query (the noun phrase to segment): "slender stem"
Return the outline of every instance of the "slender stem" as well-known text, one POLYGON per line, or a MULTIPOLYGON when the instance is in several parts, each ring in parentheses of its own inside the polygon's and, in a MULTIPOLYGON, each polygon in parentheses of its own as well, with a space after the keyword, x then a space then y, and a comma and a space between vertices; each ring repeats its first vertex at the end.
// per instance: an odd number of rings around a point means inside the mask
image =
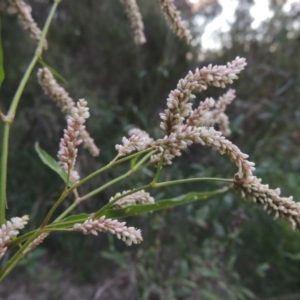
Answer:
POLYGON ((87 180, 114 166, 120 163, 133 158, 134 156, 141 155, 141 154, 149 152, 149 153, 138 162, 133 169, 129 171, 123 175, 111 181, 86 195, 76 199, 73 204, 66 209, 61 215, 54 220, 54 222, 58 222, 66 216, 73 210, 82 202, 102 191, 106 188, 115 183, 129 176, 139 170, 144 162, 152 155, 157 151, 155 150, 148 152, 152 149, 147 149, 145 152, 145 150, 134 154, 125 158, 118 160, 117 159, 118 156, 106 166, 101 169, 100 169, 86 177, 77 184, 76 187, 80 184, 84 183, 87 180))
POLYGON ((7 243, 6 246, 9 248, 15 247, 16 246, 27 240, 27 239, 31 237, 31 235, 35 233, 36 230, 32 230, 32 231, 26 233, 20 236, 19 236, 12 240, 7 243))
POLYGON ((75 200, 72 205, 71 205, 60 215, 58 215, 60 216, 56 218, 53 223, 55 223, 61 220, 65 217, 78 206, 81 202, 79 202, 75 200))
POLYGON ((5 212, 7 200, 6 199, 6 193, 7 173, 7 168, 8 148, 8 142, 9 138, 10 124, 6 122, 4 125, 3 136, 2 154, 1 157, 1 166, 0 181, 1 179, 0 186, 0 224, 4 224, 6 220, 5 217, 5 212))
POLYGON ((161 156, 158 166, 157 171, 154 178, 152 182, 155 183, 158 181, 161 171, 162 167, 163 160, 164 156, 165 150, 164 150, 161 155, 161 156))
POLYGON ((117 160, 118 156, 114 159, 108 164, 102 168, 92 173, 84 178, 68 190, 71 191, 78 187, 92 178, 109 169, 114 166, 131 159, 135 157, 136 156, 146 153, 152 150, 154 150, 150 148, 133 154, 117 160))
POLYGON ((0 224, 5 224, 5 216, 6 194, 7 172, 8 148, 10 126, 14 119, 19 102, 22 94, 32 71, 42 52, 43 46, 53 17, 58 5, 61 0, 55 0, 47 19, 43 29, 41 37, 36 50, 35 54, 26 70, 24 75, 15 94, 11 104, 7 115, 3 118, 5 123, 4 126, 3 140, 2 149, 0 179, 0 191, 1 189, 0 198, 0 224))
POLYGON ((152 154, 153 155, 157 150, 154 150, 152 151, 146 155, 136 164, 132 170, 137 169, 138 169, 143 165, 146 160, 148 160, 149 156, 150 158, 152 154))
POLYGON ((154 188, 159 188, 167 186, 175 185, 185 183, 195 182, 200 181, 218 181, 230 183, 233 183, 234 181, 233 179, 215 178, 207 177, 204 177, 200 178, 192 178, 176 180, 163 182, 161 183, 154 183, 150 186, 154 188))
POLYGON ((99 193, 108 187, 128 177, 136 171, 130 170, 124 174, 108 182, 100 187, 85 195, 79 198, 78 201, 80 203, 86 200, 99 193))
POLYGON ((42 32, 42 34, 39 42, 34 56, 23 77, 17 90, 10 108, 9 111, 8 115, 14 118, 15 114, 19 101, 24 89, 26 84, 33 69, 41 54, 48 31, 56 10, 58 5, 61 0, 55 0, 55 1, 48 16, 42 32))
POLYGON ((51 217, 56 209, 62 202, 66 197, 68 194, 68 190, 64 190, 64 191, 60 197, 55 203, 50 210, 42 223, 40 227, 42 229, 47 225, 51 217))

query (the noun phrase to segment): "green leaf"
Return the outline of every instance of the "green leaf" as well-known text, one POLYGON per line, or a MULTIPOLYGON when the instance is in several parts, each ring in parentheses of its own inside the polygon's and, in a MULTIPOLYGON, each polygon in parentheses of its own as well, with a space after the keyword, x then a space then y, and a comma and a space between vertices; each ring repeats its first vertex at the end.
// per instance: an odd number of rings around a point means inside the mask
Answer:
POLYGON ((1 18, 0 21, 0 88, 5 77, 5 75, 3 63, 3 56, 2 43, 1 26, 1 18))
MULTIPOLYGON (((63 179, 66 184, 67 181, 67 174, 61 167, 57 161, 52 157, 44 150, 40 148, 38 141, 35 145, 35 149, 43 163, 48 166, 48 167, 54 171, 63 179)), ((72 186, 71 182, 69 185, 72 186)))
POLYGON ((66 79, 61 75, 54 69, 48 65, 40 58, 38 61, 43 67, 45 67, 50 70, 53 75, 57 78, 61 80, 62 82, 66 82, 66 79))
POLYGON ((102 217, 100 216, 104 215, 109 218, 118 218, 131 216, 166 209, 181 205, 188 204, 196 201, 208 199, 208 198, 224 192, 228 190, 228 187, 214 191, 210 192, 192 192, 185 195, 180 196, 176 198, 172 199, 161 200, 153 204, 134 205, 130 206, 120 209, 110 209, 104 212, 98 212, 94 214, 95 218, 102 217))
POLYGON ((70 216, 56 223, 50 224, 45 228, 70 228, 76 223, 83 223, 87 219, 92 217, 92 215, 94 219, 99 218, 104 215, 108 218, 119 218, 142 214, 169 208, 181 205, 188 204, 200 200, 204 200, 215 195, 222 193, 228 190, 227 187, 215 191, 202 193, 200 192, 194 192, 172 199, 163 200, 159 201, 154 204, 128 206, 128 207, 121 209, 111 209, 101 213, 101 215, 96 213, 94 215, 92 214, 81 214, 70 216))

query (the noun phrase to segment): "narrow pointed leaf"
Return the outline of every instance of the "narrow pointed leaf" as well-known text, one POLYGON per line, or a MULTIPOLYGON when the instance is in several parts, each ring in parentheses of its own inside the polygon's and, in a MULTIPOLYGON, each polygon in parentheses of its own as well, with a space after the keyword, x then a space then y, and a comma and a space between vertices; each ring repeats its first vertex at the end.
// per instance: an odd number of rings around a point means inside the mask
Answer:
POLYGON ((156 203, 152 204, 133 205, 120 209, 110 209, 102 213, 96 213, 94 217, 99 217, 103 215, 109 218, 118 218, 125 217, 142 214, 161 210, 170 208, 181 205, 187 204, 201 200, 204 200, 221 193, 223 193, 228 190, 228 186, 224 188, 210 192, 192 192, 185 195, 180 196, 176 198, 157 201, 156 203))
POLYGON ((38 61, 43 67, 45 67, 50 70, 53 75, 57 78, 61 80, 61 81, 65 83, 66 81, 67 80, 54 69, 48 65, 40 58, 38 61))
POLYGON ((40 149, 39 143, 36 143, 35 145, 35 149, 43 163, 58 174, 64 181, 65 182, 67 182, 67 174, 61 167, 57 161, 44 150, 41 147, 40 149))
POLYGON ((201 200, 205 200, 211 197, 227 191, 229 187, 224 187, 224 188, 210 192, 192 192, 185 195, 180 196, 176 198, 172 199, 161 200, 153 204, 135 205, 129 206, 125 208, 121 209, 110 209, 104 212, 92 214, 81 214, 68 217, 64 219, 59 222, 48 225, 47 228, 70 228, 76 223, 83 223, 87 219, 92 217, 95 219, 100 218, 103 214, 108 218, 121 218, 136 215, 167 209, 177 206, 192 203, 201 200))

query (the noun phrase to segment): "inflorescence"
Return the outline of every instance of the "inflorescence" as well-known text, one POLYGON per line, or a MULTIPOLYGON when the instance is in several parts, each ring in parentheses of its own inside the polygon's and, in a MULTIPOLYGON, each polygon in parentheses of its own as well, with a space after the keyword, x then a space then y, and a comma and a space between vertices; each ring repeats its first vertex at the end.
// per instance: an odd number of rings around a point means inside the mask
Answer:
POLYGON ((116 220, 107 219, 103 216, 96 220, 91 219, 87 219, 82 225, 78 223, 73 226, 73 230, 82 232, 84 234, 89 234, 98 235, 97 231, 98 232, 109 232, 116 235, 118 239, 120 239, 130 246, 133 244, 139 244, 143 239, 141 234, 141 230, 137 229, 133 227, 129 227, 125 226, 126 222, 120 222, 116 220))
POLYGON ((193 110, 192 105, 189 100, 195 98, 191 91, 195 90, 200 92, 207 89, 211 85, 217 87, 224 88, 228 84, 232 84, 234 80, 238 79, 238 74, 243 70, 246 65, 246 59, 238 57, 236 59, 224 66, 214 66, 210 65, 194 72, 189 72, 185 78, 179 80, 176 89, 171 91, 167 99, 167 108, 164 112, 160 114, 161 122, 160 126, 165 135, 162 139, 153 140, 145 133, 140 136, 138 135, 131 139, 123 138, 123 146, 117 145, 116 147, 120 154, 124 155, 136 150, 139 151, 150 147, 159 150, 158 154, 152 155, 151 159, 151 163, 157 164, 161 161, 162 165, 171 164, 174 158, 181 155, 182 151, 192 144, 200 144, 204 146, 208 146, 222 154, 226 154, 238 167, 238 171, 234 176, 233 180, 235 189, 241 194, 243 198, 252 198, 254 202, 262 206, 269 213, 274 213, 275 219, 279 217, 288 221, 291 225, 293 229, 300 228, 300 203, 294 202, 292 197, 280 197, 280 189, 270 189, 268 185, 261 184, 261 179, 253 175, 255 163, 248 161, 248 155, 244 153, 235 145, 224 136, 230 134, 229 124, 229 120, 225 112, 226 107, 235 99, 235 90, 230 90, 222 96, 221 96, 217 102, 212 98, 208 98, 201 102, 197 108, 193 110), (220 132, 211 126, 218 124, 220 132), (145 135, 148 139, 144 139, 145 135))
MULTIPOLYGON (((38 77, 38 81, 44 92, 44 93, 54 100, 61 110, 65 115, 74 118, 74 111, 75 103, 73 99, 69 95, 64 88, 61 87, 57 82, 48 68, 39 68, 37 75, 38 77)), ((84 147, 89 150, 90 154, 93 156, 97 156, 101 153, 99 149, 95 144, 93 139, 84 127, 81 127, 80 132, 80 138, 82 139, 84 147)))
POLYGON ((12 220, 6 222, 6 224, 2 224, 0 228, 0 259, 1 259, 7 250, 7 246, 6 245, 11 239, 19 234, 19 230, 23 229, 28 222, 29 221, 29 217, 30 216, 26 215, 21 218, 17 217, 14 217, 10 219, 12 220))
MULTIPOLYGON (((21 24, 22 24, 25 30, 29 32, 31 38, 39 42, 40 38, 41 38, 42 32, 34 20, 31 14, 32 8, 22 0, 8 0, 11 5, 15 10, 17 14, 21 24)), ((43 46, 44 50, 47 50, 48 46, 46 41, 45 41, 43 46)))
POLYGON ((87 106, 87 102, 83 99, 80 99, 77 103, 77 107, 74 107, 73 117, 68 116, 67 120, 68 126, 64 131, 64 135, 60 143, 58 155, 60 165, 66 172, 70 174, 70 177, 73 183, 77 183, 79 180, 79 174, 74 169, 75 164, 78 150, 77 147, 82 141, 79 137, 80 136, 80 132, 84 129, 84 125, 85 121, 89 116, 89 110, 87 106))
MULTIPOLYGON (((129 195, 125 196, 114 203, 112 206, 116 208, 123 208, 131 205, 144 204, 151 204, 155 203, 155 201, 153 197, 147 192, 143 190, 136 192, 129 195)), ((117 198, 131 191, 123 191, 122 193, 118 193, 113 197, 108 201, 111 202, 117 198)))

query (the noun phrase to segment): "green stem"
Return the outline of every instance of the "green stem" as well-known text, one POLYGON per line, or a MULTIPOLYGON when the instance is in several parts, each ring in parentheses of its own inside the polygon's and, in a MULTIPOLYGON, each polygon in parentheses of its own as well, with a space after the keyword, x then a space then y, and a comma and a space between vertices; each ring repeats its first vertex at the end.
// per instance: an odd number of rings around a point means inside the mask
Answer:
POLYGON ((73 210, 82 202, 102 191, 106 188, 119 181, 129 176, 139 170, 144 162, 152 155, 157 151, 155 150, 154 150, 150 152, 149 151, 152 149, 147 149, 142 151, 126 157, 122 159, 118 160, 117 159, 118 156, 106 166, 98 170, 86 177, 78 183, 71 188, 68 192, 82 184, 93 177, 110 168, 120 163, 133 158, 138 155, 140 155, 149 152, 148 154, 144 157, 136 164, 134 168, 121 176, 109 182, 97 189, 93 191, 86 195, 79 198, 70 206, 58 217, 54 220, 54 222, 58 222, 66 216, 73 210))
POLYGON ((68 190, 71 191, 78 187, 89 180, 112 167, 117 165, 121 163, 131 159, 135 157, 136 156, 141 155, 150 151, 154 149, 149 148, 139 152, 133 154, 125 157, 121 159, 117 160, 118 156, 107 165, 100 169, 92 173, 84 178, 68 190))
POLYGON ((61 0, 55 0, 47 19, 43 29, 41 37, 36 50, 35 54, 26 70, 24 75, 15 94, 9 109, 7 116, 4 117, 4 128, 2 150, 1 162, 0 183, 0 191, 1 189, 0 198, 0 224, 5 224, 5 216, 6 194, 7 172, 8 149, 9 139, 9 131, 10 126, 14 119, 19 102, 22 94, 32 71, 42 52, 43 46, 53 17, 58 5, 61 0))
POLYGON ((27 82, 32 71, 42 52, 43 46, 51 23, 58 5, 61 0, 55 0, 55 1, 48 16, 42 32, 42 34, 39 42, 34 56, 23 77, 17 90, 10 108, 8 114, 10 116, 14 118, 15 114, 19 101, 27 82))
POLYGON ((102 186, 87 194, 78 199, 78 203, 80 203, 90 198, 99 193, 108 187, 128 177, 133 174, 137 170, 133 169, 118 177, 108 182, 102 186))
POLYGON ((150 186, 154 188, 159 188, 167 186, 175 185, 185 183, 195 182, 200 181, 218 181, 230 183, 233 183, 234 181, 233 179, 215 178, 207 177, 204 177, 200 178, 192 178, 176 180, 163 182, 161 183, 154 183, 150 186))
POLYGON ((154 150, 152 151, 146 155, 134 166, 132 170, 139 169, 140 169, 140 168, 149 157, 150 159, 151 155, 152 155, 158 150, 154 150))
POLYGON ((51 217, 56 209, 62 202, 67 196, 69 193, 69 191, 68 190, 64 190, 64 191, 60 197, 55 203, 50 210, 42 223, 40 227, 40 229, 43 229, 48 223, 51 217))
POLYGON ((164 150, 161 155, 161 156, 158 166, 157 171, 153 180, 152 183, 156 183, 158 180, 161 172, 162 166, 163 161, 164 157, 165 150, 164 150))
POLYGON ((2 151, 1 160, 0 187, 0 224, 4 224, 6 222, 5 215, 6 204, 7 202, 6 197, 6 193, 7 173, 7 168, 8 148, 8 142, 9 138, 10 124, 6 122, 4 125, 3 136, 3 140, 2 151))
POLYGON ((60 216, 56 218, 53 223, 55 223, 61 220, 65 217, 72 211, 81 203, 75 200, 72 205, 71 205, 60 215, 58 215, 60 216))
POLYGON ((114 184, 115 183, 120 181, 128 177, 139 170, 144 167, 143 164, 148 158, 156 152, 156 150, 155 150, 153 151, 152 151, 143 157, 135 166, 135 167, 124 174, 112 180, 95 190, 78 199, 78 202, 80 202, 84 201, 93 196, 99 193, 108 187, 114 184))

